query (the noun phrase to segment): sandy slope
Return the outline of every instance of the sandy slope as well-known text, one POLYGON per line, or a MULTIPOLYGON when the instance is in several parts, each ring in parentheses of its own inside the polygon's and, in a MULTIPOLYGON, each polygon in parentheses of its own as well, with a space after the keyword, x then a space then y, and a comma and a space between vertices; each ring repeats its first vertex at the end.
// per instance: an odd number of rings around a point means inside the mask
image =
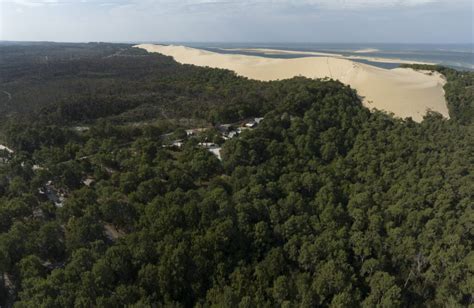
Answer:
POLYGON ((431 74, 400 68, 389 70, 351 61, 347 59, 328 57, 310 57, 291 59, 280 59, 241 55, 227 54, 222 54, 181 46, 169 46, 146 44, 136 46, 151 52, 156 52, 173 57, 177 62, 188 64, 233 70, 238 74, 249 78, 266 81, 271 80, 285 79, 300 75, 311 78, 319 78, 330 77, 338 80, 355 88, 362 97, 365 105, 370 108, 375 108, 393 113, 402 118, 411 117, 416 121, 420 121, 427 110, 437 111, 448 118, 448 112, 443 89, 445 81, 440 74, 431 74))

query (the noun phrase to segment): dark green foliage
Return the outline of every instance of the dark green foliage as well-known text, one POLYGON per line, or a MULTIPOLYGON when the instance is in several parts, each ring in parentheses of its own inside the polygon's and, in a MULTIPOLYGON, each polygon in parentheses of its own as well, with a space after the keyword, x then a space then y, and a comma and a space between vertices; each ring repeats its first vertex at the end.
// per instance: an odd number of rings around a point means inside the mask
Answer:
POLYGON ((118 122, 143 121, 157 118, 171 120, 202 118, 216 122, 230 122, 250 116, 257 116, 270 110, 278 97, 272 89, 258 82, 237 77, 233 72, 179 65, 169 57, 147 53, 130 45, 118 44, 46 44, 35 46, 0 46, 0 83, 1 87, 0 98, 0 119, 5 118, 12 113, 18 113, 28 120, 70 125, 77 122, 93 120, 106 117, 118 122))
MULTIPOLYGON (((184 104, 188 111, 165 110, 179 117, 185 112, 203 122, 241 119, 248 115, 265 115, 265 119, 256 129, 243 132, 239 137, 223 142, 222 161, 198 146, 198 142, 214 140, 216 132, 212 130, 199 137, 189 139, 182 148, 163 146, 166 138, 185 138, 182 124, 117 124, 113 117, 88 123, 89 129, 83 131, 64 126, 56 117, 58 109, 43 109, 43 117, 18 125, 12 120, 3 127, 6 139, 15 152, 8 163, 0 165, 0 305, 15 301, 16 307, 169 307, 215 306, 220 307, 454 307, 472 305, 472 234, 474 191, 474 127, 457 118, 447 120, 434 113, 428 114, 422 123, 398 119, 379 112, 371 113, 363 107, 355 92, 336 81, 299 78, 267 83, 245 80, 225 71, 182 66, 162 56, 149 56, 162 63, 149 71, 169 68, 174 78, 155 82, 185 97, 193 83, 193 105, 184 104), (57 208, 40 190, 49 182, 49 186, 66 195, 64 203, 57 208), (85 186, 85 179, 94 179, 85 186)), ((96 65, 101 65, 93 45, 89 55, 81 57, 79 63, 66 61, 73 76, 85 72, 77 66, 93 57, 96 65)), ((118 45, 105 45, 122 50, 124 63, 119 61, 105 70, 113 70, 118 65, 130 69, 128 52, 143 58, 143 53, 118 45)), ((84 108, 68 101, 75 113, 84 108)), ((9 82, 18 78, 12 65, 9 82)), ((137 79, 149 74, 138 71, 137 79)), ((118 81, 123 71, 111 79, 118 81)))

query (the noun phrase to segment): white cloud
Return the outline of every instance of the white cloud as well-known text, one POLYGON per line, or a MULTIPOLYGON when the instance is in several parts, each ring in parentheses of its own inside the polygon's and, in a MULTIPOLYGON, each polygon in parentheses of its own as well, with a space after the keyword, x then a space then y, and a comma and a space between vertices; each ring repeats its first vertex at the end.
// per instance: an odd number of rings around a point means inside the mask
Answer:
POLYGON ((246 14, 256 14, 259 12, 267 14, 274 12, 278 14, 299 14, 314 13, 323 10, 357 10, 403 8, 408 8, 417 7, 433 3, 446 3, 453 4, 456 2, 471 0, 122 0, 120 1, 108 1, 108 3, 116 3, 111 10, 114 14, 119 12, 122 14, 126 14, 132 11, 158 15, 175 15, 204 14, 208 13, 213 14, 217 17, 225 15, 233 15, 240 12, 246 14))
POLYGON ((0 39, 21 40, 51 40, 74 41, 100 40, 111 41, 327 41, 346 41, 439 42, 472 42, 472 0, 0 0, 0 39))
MULTIPOLYGON (((307 4, 320 5, 330 7, 349 7, 353 8, 374 7, 404 6, 415 6, 435 2, 438 0, 331 0, 307 0, 305 1, 301 1, 307 4)), ((301 2, 299 1, 290 1, 296 3, 301 2)), ((290 2, 289 0, 285 2, 290 2)))
POLYGON ((247 6, 286 6, 309 6, 333 8, 354 8, 377 7, 410 6, 415 6, 435 2, 456 2, 456 0, 365 0, 180 0, 157 0, 155 1, 145 0, 65 0, 0 0, 0 2, 8 3, 12 3, 23 6, 37 6, 61 4, 69 4, 94 3, 100 5, 109 4, 115 4, 119 5, 132 4, 139 6, 146 6, 150 7, 163 6, 176 7, 199 6, 247 6))
MULTIPOLYGON (((62 5, 69 4, 69 5, 89 3, 95 3, 99 4, 108 3, 114 3, 114 1, 112 0, 108 1, 98 0, 0 0, 0 4, 3 3, 7 3, 14 4, 19 6, 32 7, 37 7, 51 5, 62 5)), ((121 2, 127 1, 128 2, 130 0, 122 0, 121 2)))

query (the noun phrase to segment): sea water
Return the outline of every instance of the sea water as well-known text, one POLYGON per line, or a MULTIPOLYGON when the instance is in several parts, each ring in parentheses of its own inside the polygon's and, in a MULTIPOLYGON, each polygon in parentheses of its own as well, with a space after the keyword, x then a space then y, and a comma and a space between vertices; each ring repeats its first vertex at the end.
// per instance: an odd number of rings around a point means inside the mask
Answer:
MULTIPOLYGON (((224 50, 227 49, 246 49, 261 48, 309 52, 320 52, 337 54, 345 56, 371 57, 384 59, 398 59, 402 62, 408 61, 433 63, 462 70, 474 70, 474 44, 387 44, 377 43, 369 44, 333 43, 221 43, 175 42, 172 44, 179 44, 191 47, 204 49, 216 52, 225 53, 254 55, 277 58, 290 58, 305 57, 309 55, 297 54, 279 54, 265 55, 255 52, 239 50, 224 50)), ((371 61, 367 59, 351 59, 351 60, 365 63, 384 68, 393 68, 398 67, 400 63, 379 62, 371 61)))

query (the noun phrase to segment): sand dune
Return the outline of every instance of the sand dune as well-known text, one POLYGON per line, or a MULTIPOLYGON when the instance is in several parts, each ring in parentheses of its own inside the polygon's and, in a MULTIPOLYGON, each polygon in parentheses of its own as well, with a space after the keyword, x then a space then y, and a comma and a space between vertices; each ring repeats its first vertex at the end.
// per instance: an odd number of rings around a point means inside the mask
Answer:
POLYGON ((367 49, 363 49, 354 51, 356 53, 370 53, 379 52, 380 50, 373 48, 365 48, 367 49))
POLYGON ((273 80, 280 80, 300 76, 311 78, 321 78, 328 77, 339 80, 357 90, 358 94, 363 97, 363 102, 365 106, 393 113, 400 118, 411 117, 416 121, 421 121, 424 114, 429 110, 437 111, 446 117, 449 117, 443 89, 445 79, 438 73, 429 74, 408 69, 399 68, 390 70, 355 62, 347 59, 321 56, 290 59, 279 59, 254 56, 227 54, 221 54, 208 51, 180 46, 168 46, 148 44, 143 44, 135 46, 151 52, 155 52, 174 57, 177 62, 188 64, 233 70, 238 74, 253 79, 266 81, 273 80))

